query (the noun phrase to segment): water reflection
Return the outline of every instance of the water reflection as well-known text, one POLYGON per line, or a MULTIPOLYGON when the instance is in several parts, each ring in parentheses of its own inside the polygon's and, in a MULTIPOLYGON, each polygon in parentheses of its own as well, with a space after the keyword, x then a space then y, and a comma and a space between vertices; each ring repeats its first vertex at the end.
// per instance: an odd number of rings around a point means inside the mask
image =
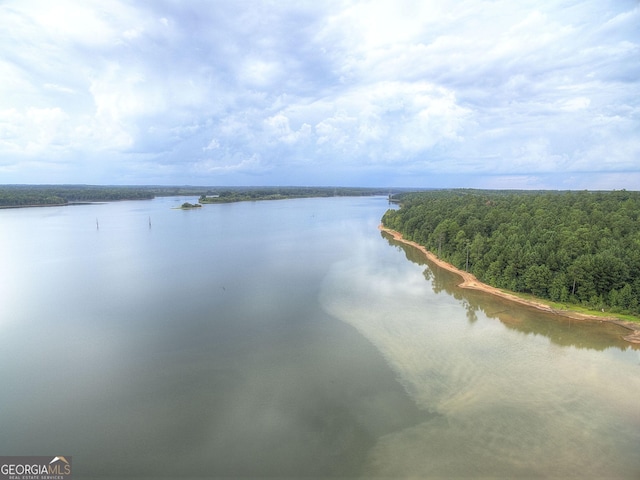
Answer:
POLYGON ((490 318, 499 319, 506 327, 528 334, 545 336, 552 342, 560 346, 571 346, 602 351, 614 347, 622 350, 631 349, 640 349, 640 347, 625 341, 621 338, 629 332, 621 326, 599 321, 577 320, 540 311, 534 308, 516 304, 507 300, 474 290, 462 289, 457 286, 461 280, 459 276, 429 261, 419 249, 396 240, 386 232, 381 232, 382 236, 393 246, 404 252, 407 259, 414 263, 427 266, 423 272, 424 277, 430 284, 434 293, 438 294, 444 292, 461 302, 470 323, 476 322, 480 312, 490 318))
POLYGON ((334 265, 322 284, 321 303, 330 314, 353 326, 379 350, 416 406, 431 413, 430 419, 380 437, 370 453, 364 472, 371 476, 420 478, 498 477, 593 478, 613 477, 636 478, 640 472, 640 461, 635 451, 640 441, 640 386, 635 355, 613 335, 598 328, 577 329, 574 324, 544 315, 455 287, 458 277, 434 267, 424 280, 424 259, 413 249, 395 244, 395 251, 388 248, 389 242, 379 239, 386 252, 374 244, 363 244, 359 253, 334 265), (398 248, 404 258, 398 263, 392 257, 398 257, 398 248))
POLYGON ((592 476, 640 478, 640 460, 635 453, 640 440, 640 382, 637 352, 614 347, 601 351, 582 346, 573 334, 575 323, 556 333, 557 320, 532 311, 530 315, 513 306, 455 288, 457 277, 427 266, 416 251, 388 244, 375 230, 387 202, 383 199, 317 199, 208 206, 194 213, 170 209, 176 199, 0 213, 0 239, 4 282, 0 281, 0 381, 0 452, 19 455, 71 451, 78 478, 275 477, 393 477, 426 478, 543 476, 548 477, 592 476))
POLYGON ((358 249, 355 238, 370 238, 386 205, 385 199, 314 199, 205 206, 198 211, 171 210, 179 200, 158 198, 152 201, 0 212, 0 300, 0 426, 0 453, 24 455, 71 452, 77 478, 347 477, 359 476, 377 439, 431 419, 405 392, 381 354, 352 327, 324 312, 317 299, 320 284, 331 264, 358 249))

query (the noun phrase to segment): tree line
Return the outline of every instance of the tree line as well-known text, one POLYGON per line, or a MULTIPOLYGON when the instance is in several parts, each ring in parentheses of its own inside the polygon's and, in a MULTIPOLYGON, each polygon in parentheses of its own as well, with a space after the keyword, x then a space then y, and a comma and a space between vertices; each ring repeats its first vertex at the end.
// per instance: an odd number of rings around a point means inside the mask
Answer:
POLYGON ((417 242, 459 268, 473 273, 479 280, 497 287, 565 303, 578 303, 588 307, 622 313, 640 314, 640 192, 617 191, 605 192, 572 191, 556 192, 453 190, 440 190, 406 194, 399 197, 400 209, 386 211, 382 221, 385 226, 400 232, 408 239, 417 242))
POLYGON ((69 203, 151 199, 157 196, 200 196, 200 203, 220 203, 272 199, 317 197, 383 195, 387 190, 378 188, 356 187, 233 187, 173 186, 128 186, 74 185, 0 185, 0 208, 31 206, 64 205, 69 203))
POLYGON ((0 207, 11 207, 53 205, 64 205, 69 203, 148 199, 153 198, 155 194, 152 189, 141 187, 73 185, 4 185, 0 187, 0 207))
POLYGON ((387 190, 378 188, 356 187, 241 187, 233 189, 226 187, 202 195, 199 199, 199 203, 228 203, 244 201, 272 200, 302 198, 332 197, 335 196, 358 196, 385 195, 387 190))

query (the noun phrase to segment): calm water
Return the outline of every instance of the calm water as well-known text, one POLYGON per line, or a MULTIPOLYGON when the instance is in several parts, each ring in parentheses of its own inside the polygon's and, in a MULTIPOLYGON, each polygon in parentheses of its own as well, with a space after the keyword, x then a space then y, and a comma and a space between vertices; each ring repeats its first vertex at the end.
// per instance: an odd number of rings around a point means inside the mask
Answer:
POLYGON ((621 328, 557 319, 479 294, 455 289, 456 277, 424 263, 416 252, 387 240, 376 228, 387 206, 385 198, 336 198, 211 205, 190 212, 171 209, 189 198, 161 198, 150 201, 0 211, 0 455, 72 455, 75 478, 362 477, 412 478, 517 477, 640 478, 640 353, 621 340, 621 328))

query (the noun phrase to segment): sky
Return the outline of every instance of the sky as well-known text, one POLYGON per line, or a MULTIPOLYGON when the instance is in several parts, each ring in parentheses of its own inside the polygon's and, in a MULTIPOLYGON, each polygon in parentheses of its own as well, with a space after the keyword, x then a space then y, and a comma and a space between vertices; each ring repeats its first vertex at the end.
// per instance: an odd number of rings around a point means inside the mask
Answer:
POLYGON ((187 185, 362 186, 640 190, 640 2, 636 0, 535 1, 521 0, 386 0, 382 1, 228 0, 0 0, 0 183, 55 183, 187 185))

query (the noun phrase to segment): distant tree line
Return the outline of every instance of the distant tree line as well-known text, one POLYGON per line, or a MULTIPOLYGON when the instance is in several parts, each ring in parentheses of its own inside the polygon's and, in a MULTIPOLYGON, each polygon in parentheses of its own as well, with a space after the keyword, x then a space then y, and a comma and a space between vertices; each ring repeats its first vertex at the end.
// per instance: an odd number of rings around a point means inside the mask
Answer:
POLYGON ((385 189, 369 188, 343 187, 247 187, 232 189, 227 187, 202 195, 199 200, 200 203, 227 203, 243 201, 271 200, 301 198, 344 196, 358 196, 385 195, 385 189))
POLYGON ((157 196, 200 196, 200 203, 215 203, 273 199, 340 196, 384 195, 388 191, 379 188, 337 187, 213 187, 187 186, 106 186, 84 185, 0 185, 0 208, 30 206, 62 205, 80 202, 101 202, 123 200, 134 200, 151 199, 157 196))
POLYGON ((387 210, 382 220, 384 225, 400 232, 408 239, 415 241, 461 269, 469 271, 482 281, 497 287, 566 303, 578 303, 593 308, 638 315, 640 311, 640 192, 617 191, 607 192, 511 192, 467 190, 440 190, 400 195, 401 208, 397 210, 387 210))
POLYGON ((51 185, 6 185, 0 187, 0 207, 9 207, 51 205, 62 205, 77 202, 94 202, 124 200, 150 199, 155 196, 152 190, 139 187, 68 185, 57 186, 51 185))

